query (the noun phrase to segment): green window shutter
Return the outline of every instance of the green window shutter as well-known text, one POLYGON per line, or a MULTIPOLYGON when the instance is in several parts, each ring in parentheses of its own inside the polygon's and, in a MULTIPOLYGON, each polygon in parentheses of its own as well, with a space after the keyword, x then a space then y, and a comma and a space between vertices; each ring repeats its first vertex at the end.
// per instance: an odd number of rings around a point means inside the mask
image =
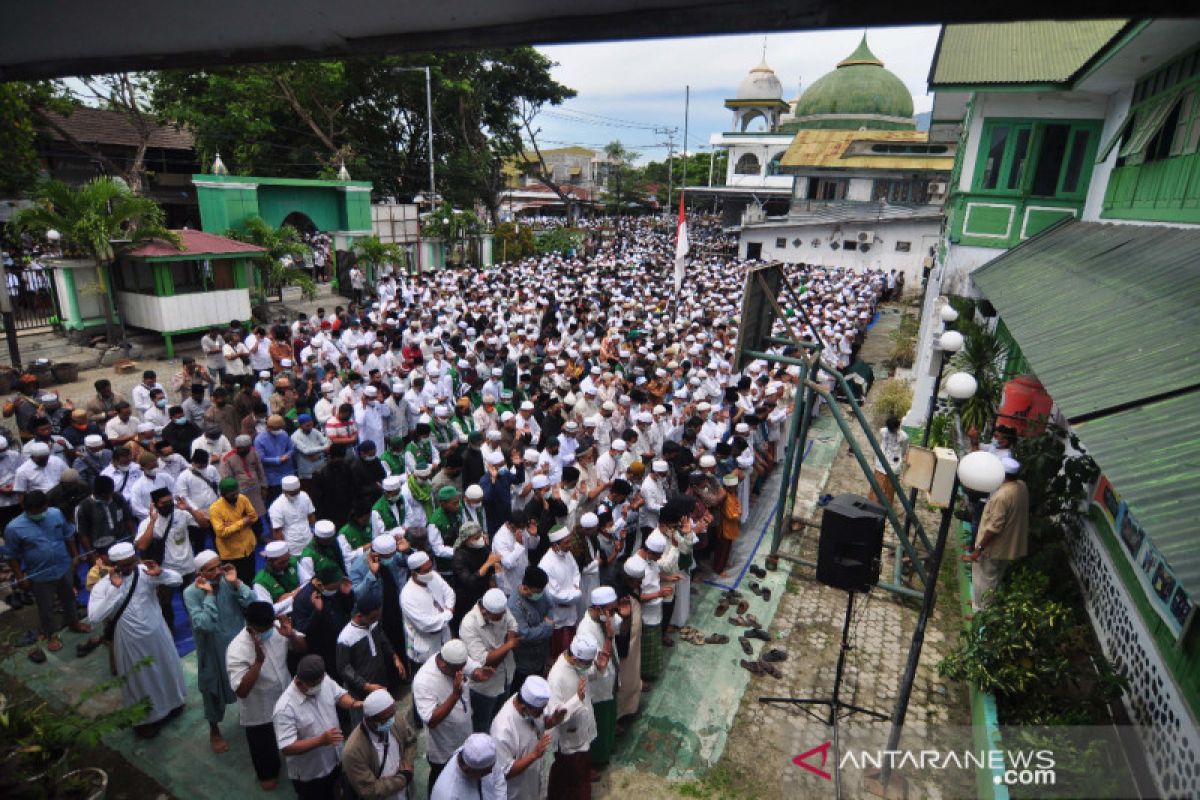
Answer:
POLYGON ((1141 154, 1151 140, 1159 131, 1177 102, 1182 91, 1182 87, 1177 87, 1146 106, 1138 115, 1139 119, 1132 134, 1119 152, 1120 157, 1127 157, 1141 154))

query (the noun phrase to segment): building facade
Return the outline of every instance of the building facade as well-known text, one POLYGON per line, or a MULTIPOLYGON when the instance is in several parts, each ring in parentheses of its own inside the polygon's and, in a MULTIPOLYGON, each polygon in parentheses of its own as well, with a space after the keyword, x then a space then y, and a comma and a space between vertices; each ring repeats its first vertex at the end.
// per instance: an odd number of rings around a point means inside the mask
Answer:
MULTIPOLYGON (((932 340, 942 326, 936 313, 939 294, 971 295, 985 300, 988 317, 1023 367, 1036 375, 1054 401, 1053 416, 1073 433, 1103 471, 1078 531, 1067 535, 1068 552, 1103 653, 1130 682, 1123 701, 1161 797, 1200 796, 1200 770, 1195 743, 1200 740, 1200 642, 1193 599, 1200 593, 1200 557, 1192 496, 1200 471, 1200 365, 1194 356, 1200 336, 1200 21, 1172 19, 953 25, 944 27, 929 79, 936 94, 931 141, 958 141, 945 227, 925 300, 914 397, 928 397, 933 388, 932 340)), ((917 402, 904 424, 923 423, 926 403, 917 402)))

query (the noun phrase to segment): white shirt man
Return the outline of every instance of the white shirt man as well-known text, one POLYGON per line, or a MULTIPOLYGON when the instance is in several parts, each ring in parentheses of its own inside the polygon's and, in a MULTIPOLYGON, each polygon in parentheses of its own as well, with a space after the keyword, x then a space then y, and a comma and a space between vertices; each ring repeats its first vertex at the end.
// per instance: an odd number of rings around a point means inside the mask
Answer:
POLYGON ((246 339, 244 344, 250 356, 249 365, 250 371, 255 374, 264 371, 270 371, 273 367, 273 361, 269 352, 270 341, 266 336, 260 337, 256 334, 250 334, 246 339))
POLYGON ((547 679, 551 692, 551 698, 547 706, 547 713, 554 714, 560 709, 566 709, 565 719, 553 728, 556 751, 567 755, 587 751, 597 732, 590 690, 590 677, 595 668, 593 661, 598 650, 597 643, 589 637, 577 635, 573 640, 568 651, 561 654, 551 669, 547 679), (583 698, 579 694, 580 677, 589 678, 584 683, 583 698), (575 668, 581 663, 590 665, 583 674, 575 668))
POLYGON ((467 687, 471 675, 481 666, 469 658, 465 645, 459 640, 448 640, 439 650, 432 653, 413 678, 412 693, 416 713, 428 727, 427 757, 432 765, 445 765, 472 732, 470 699, 467 687), (454 674, 446 675, 441 668, 443 664, 456 671, 462 670, 465 678, 460 695, 449 713, 436 725, 429 726, 433 712, 454 693, 454 674))
MULTIPOLYGON (((342 687, 326 675, 322 674, 311 695, 297 686, 295 681, 289 682, 276 703, 273 712, 273 723, 277 746, 283 750, 300 741, 317 737, 339 726, 336 709, 346 692, 342 687)), ((342 745, 340 741, 320 745, 300 754, 285 756, 288 777, 292 780, 304 782, 318 780, 327 776, 340 764, 342 745)))
POLYGON ((497 745, 497 763, 506 775, 509 800, 540 800, 543 795, 542 759, 537 758, 515 775, 511 774, 515 763, 533 754, 538 754, 539 744, 545 734, 547 721, 542 712, 552 696, 546 679, 535 675, 526 678, 518 692, 505 702, 491 724, 490 733, 497 745))
MULTIPOLYGON (((493 588, 487 591, 481 600, 468 611, 461 622, 459 634, 466 647, 470 658, 482 664, 487 664, 490 653, 517 636, 518 628, 517 622, 507 607, 507 598, 500 589, 493 588), (500 615, 499 620, 493 620, 488 615, 500 615)), ((473 683, 471 691, 489 698, 497 698, 507 691, 510 682, 515 672, 515 658, 510 649, 498 662, 492 665, 495 671, 492 676, 485 681, 473 683)))
POLYGON ((639 490, 645 502, 641 508, 639 524, 644 527, 656 527, 658 523, 658 515, 667 500, 664 485, 668 468, 667 461, 657 460, 652 463, 652 472, 645 477, 639 490))
POLYGON ((175 485, 170 476, 162 471, 157 463, 150 467, 146 467, 133 483, 128 499, 134 516, 139 522, 147 518, 150 507, 150 496, 153 491, 160 488, 167 489, 173 496, 175 492, 175 485))
POLYGON ((407 563, 411 574, 401 591, 401 606, 405 627, 407 656, 414 662, 424 663, 450 638, 449 623, 452 618, 455 605, 455 592, 433 568, 433 563, 424 552, 419 551, 408 556, 407 563))
POLYGON ((523 511, 515 520, 511 520, 498 528, 492 539, 492 551, 501 557, 501 570, 496 573, 496 581, 499 588, 509 596, 516 591, 529 564, 529 554, 538 546, 539 538, 536 534, 536 523, 530 526, 523 511))
POLYGON ((312 539, 312 522, 315 522, 315 508, 307 493, 301 490, 299 478, 290 474, 282 479, 283 493, 272 502, 268 510, 272 531, 282 531, 283 539, 287 544, 290 555, 298 557, 312 539))
POLYGON ((567 541, 571 532, 560 525, 549 533, 551 547, 542 558, 538 565, 547 575, 549 579, 545 591, 552 602, 551 617, 555 629, 573 628, 577 621, 577 602, 581 594, 580 584, 581 578, 580 571, 567 541))
POLYGON ((36 490, 48 492, 60 482, 62 472, 67 468, 65 461, 57 456, 49 455, 49 446, 38 441, 31 450, 28 459, 16 468, 13 479, 13 492, 18 494, 36 490), (46 459, 42 465, 38 463, 35 459, 46 459))

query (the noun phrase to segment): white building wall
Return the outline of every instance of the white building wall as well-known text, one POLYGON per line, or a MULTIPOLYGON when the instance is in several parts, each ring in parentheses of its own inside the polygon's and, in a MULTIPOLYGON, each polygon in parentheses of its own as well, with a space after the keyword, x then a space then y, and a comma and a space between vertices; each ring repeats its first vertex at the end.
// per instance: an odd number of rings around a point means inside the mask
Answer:
POLYGON ((851 178, 848 184, 847 189, 846 199, 853 201, 863 201, 868 202, 872 200, 872 193, 874 180, 870 178, 851 178))
POLYGON ((940 219, 918 222, 889 222, 841 226, 843 238, 856 237, 860 230, 873 230, 878 239, 867 252, 830 249, 829 244, 836 225, 798 225, 743 228, 739 244, 740 256, 745 258, 750 243, 762 243, 762 259, 864 270, 882 269, 888 271, 895 269, 905 275, 906 288, 910 291, 920 284, 925 259, 940 237, 940 219), (909 252, 896 251, 896 242, 909 242, 909 252), (811 246, 814 239, 821 240, 817 247, 811 246), (782 238, 785 247, 778 247, 776 243, 782 238))

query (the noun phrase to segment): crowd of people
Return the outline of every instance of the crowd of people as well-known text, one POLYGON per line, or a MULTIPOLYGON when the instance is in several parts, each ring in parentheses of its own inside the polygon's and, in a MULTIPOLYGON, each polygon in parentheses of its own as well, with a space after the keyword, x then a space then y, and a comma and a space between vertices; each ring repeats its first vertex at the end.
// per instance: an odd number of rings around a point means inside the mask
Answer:
MULTIPOLYGON (((673 678, 664 654, 679 641, 725 643, 690 625, 693 574, 728 572, 733 547, 765 481, 781 460, 799 370, 757 360, 735 370, 739 302, 747 264, 712 252, 691 260, 682 292, 671 289, 675 228, 643 220, 587 257, 542 256, 488 270, 384 277, 367 287, 369 301, 246 330, 239 322, 201 337, 201 355, 170 376, 147 370, 126 399, 105 379, 95 381, 95 395, 73 404, 26 375, 4 409, 20 433, 0 441, 0 518, 17 601, 37 605, 39 628, 31 659, 62 649, 61 627, 94 635, 76 648, 81 657, 106 646, 126 703, 151 702, 135 733, 151 738, 182 709, 189 696, 172 635, 190 626, 211 748, 229 750, 220 726, 235 703, 258 780, 269 791, 284 773, 301 798, 330 797, 338 786, 362 797, 412 797, 415 742, 425 735, 432 798, 589 798, 591 783, 611 759, 621 724, 637 714, 643 693, 673 678), (87 591, 86 620, 76 610, 80 591, 87 591), (554 753, 547 780, 541 765, 546 752, 554 753), (187 618, 174 612, 178 592, 187 618)), ((884 274, 800 266, 788 268, 804 289, 800 299, 838 365, 852 361, 888 280, 884 274)), ((751 636, 767 639, 740 593, 722 599, 751 636)), ((720 234, 699 223, 696 230, 715 242, 720 234)))

